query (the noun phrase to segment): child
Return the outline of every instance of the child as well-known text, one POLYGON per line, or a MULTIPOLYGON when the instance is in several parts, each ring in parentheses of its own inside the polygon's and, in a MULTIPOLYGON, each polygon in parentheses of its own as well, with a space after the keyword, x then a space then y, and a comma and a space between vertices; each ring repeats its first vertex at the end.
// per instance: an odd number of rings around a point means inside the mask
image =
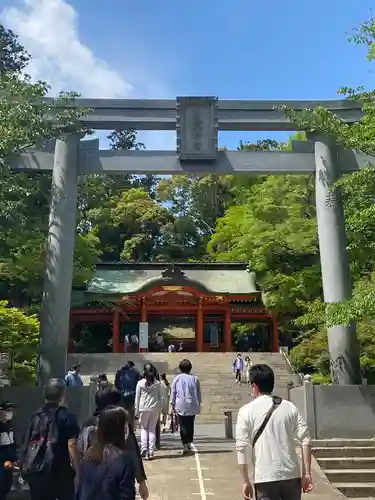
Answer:
POLYGON ((171 388, 165 373, 160 374, 161 392, 161 422, 163 426, 162 432, 165 432, 166 430, 167 417, 170 411, 169 407, 170 405, 170 400, 171 388))
POLYGON ((245 360, 245 362, 246 380, 249 385, 250 383, 250 373, 252 365, 252 364, 251 360, 249 356, 246 356, 244 362, 245 360))
POLYGON ((11 421, 13 417, 13 410, 15 407, 12 403, 5 401, 0 404, 0 499, 5 500, 9 492, 10 492, 13 480, 13 469, 18 467, 16 451, 16 446, 11 421))

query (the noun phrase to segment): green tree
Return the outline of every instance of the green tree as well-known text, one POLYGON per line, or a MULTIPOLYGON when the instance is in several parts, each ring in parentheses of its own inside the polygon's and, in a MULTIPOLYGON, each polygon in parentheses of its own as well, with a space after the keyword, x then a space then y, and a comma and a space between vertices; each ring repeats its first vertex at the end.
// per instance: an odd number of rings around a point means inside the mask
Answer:
MULTIPOLYGON (((303 310, 300 304, 301 298, 308 302, 321 295, 320 265, 316 231, 316 221, 313 195, 314 191, 313 180, 308 176, 289 176, 242 176, 232 179, 231 192, 233 200, 223 216, 217 220, 216 229, 208 244, 208 251, 217 261, 248 261, 250 269, 256 272, 258 282, 265 294, 265 304, 273 311, 281 314, 280 329, 284 338, 289 340, 300 333, 301 327, 294 324, 294 320, 303 310)), ((240 143, 240 150, 261 151, 270 151, 280 149, 291 149, 291 140, 305 140, 304 134, 292 135, 288 143, 280 144, 271 140, 259 141, 255 144, 240 143)))
POLYGON ((22 383, 35 381, 36 351, 39 339, 39 323, 38 318, 34 315, 27 315, 21 309, 9 306, 6 301, 0 301, 0 336, 1 340, 0 344, 1 352, 12 351, 14 363, 14 376, 13 383, 22 383))
MULTIPOLYGON (((328 324, 340 324, 355 319, 374 317, 375 311, 375 297, 371 290, 366 287, 369 282, 369 275, 374 272, 374 247, 375 211, 373 202, 375 194, 374 167, 370 165, 365 169, 342 177, 336 184, 336 188, 340 187, 344 190, 346 223, 349 242, 349 249, 354 280, 363 280, 363 292, 361 296, 355 294, 352 300, 328 307, 328 324)), ((361 103, 363 108, 363 117, 357 122, 351 125, 346 124, 342 119, 335 114, 322 107, 308 109, 298 112, 285 106, 280 108, 296 127, 311 132, 318 132, 334 137, 338 145, 346 149, 353 149, 375 156, 375 90, 365 90, 362 86, 355 89, 345 87, 339 90, 339 94, 361 103)), ((357 44, 363 44, 368 48, 367 57, 369 62, 373 63, 375 56, 375 19, 371 18, 354 31, 351 41, 357 44)))
POLYGON ((115 256, 115 260, 151 261, 156 258, 155 248, 160 244, 162 227, 171 221, 172 217, 167 208, 160 205, 142 188, 131 188, 112 198, 109 202, 105 210, 101 210, 102 219, 98 221, 94 229, 94 234, 100 234, 101 238, 109 245, 107 251, 115 256))
MULTIPOLYGON (((321 297, 311 302, 304 302, 299 305, 306 311, 297 321, 305 330, 305 334, 292 354, 295 362, 301 370, 319 372, 319 380, 329 380, 327 365, 328 361, 326 327, 342 324, 348 324, 353 321, 357 321, 357 333, 360 345, 360 356, 363 376, 371 383, 375 383, 375 360, 374 339, 375 317, 375 296, 374 289, 375 277, 374 244, 375 214, 373 201, 375 196, 374 167, 370 164, 367 168, 341 177, 334 187, 343 189, 346 227, 348 238, 348 247, 354 284, 352 299, 342 303, 324 304, 321 297)), ((280 108, 296 126, 310 132, 318 132, 332 136, 340 147, 364 152, 373 156, 375 152, 374 135, 375 131, 375 90, 365 90, 362 86, 356 89, 342 88, 338 93, 363 104, 363 118, 353 125, 347 125, 336 115, 323 108, 307 109, 299 113, 286 107, 280 108)), ((364 44, 368 50, 368 62, 373 63, 375 55, 375 20, 372 18, 355 30, 350 40, 357 44, 364 44)))

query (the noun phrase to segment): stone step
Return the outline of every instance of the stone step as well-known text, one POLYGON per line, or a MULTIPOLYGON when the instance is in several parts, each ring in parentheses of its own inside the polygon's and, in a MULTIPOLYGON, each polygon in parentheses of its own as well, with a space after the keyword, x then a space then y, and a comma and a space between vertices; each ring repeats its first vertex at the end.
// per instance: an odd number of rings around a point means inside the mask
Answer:
POLYGON ((345 482, 343 483, 333 483, 333 486, 336 488, 348 498, 355 498, 357 499, 364 498, 368 499, 375 496, 375 482, 361 483, 360 482, 356 483, 345 482))
POLYGON ((370 482, 375 479, 375 469, 326 469, 325 473, 328 479, 333 483, 339 483, 370 482))
POLYGON ((352 446, 359 447, 375 447, 375 439, 348 439, 338 438, 340 439, 318 440, 312 440, 312 446, 321 448, 322 447, 348 447, 352 446))
POLYGON ((364 447, 359 447, 351 446, 349 447, 317 447, 313 448, 313 453, 315 457, 319 460, 321 458, 333 458, 348 457, 352 458, 361 457, 375 457, 375 446, 373 447, 368 446, 364 447))
MULTIPOLYGON (((193 372, 208 372, 213 369, 216 374, 219 368, 221 373, 231 369, 232 363, 234 359, 235 353, 149 353, 121 354, 104 353, 100 354, 70 354, 68 357, 68 366, 73 366, 76 362, 80 362, 82 366, 82 373, 88 375, 96 373, 113 373, 122 366, 129 360, 133 360, 139 369, 147 362, 151 362, 155 364, 160 371, 171 372, 176 372, 180 360, 184 357, 189 358, 193 365, 193 372)), ((270 364, 277 372, 279 369, 287 373, 290 372, 289 368, 282 357, 279 353, 248 353, 254 364, 261 363, 270 364)))
POLYGON ((351 469, 375 469, 375 456, 371 457, 351 457, 329 458, 318 458, 317 460, 320 466, 327 472, 332 469, 350 470, 351 469))

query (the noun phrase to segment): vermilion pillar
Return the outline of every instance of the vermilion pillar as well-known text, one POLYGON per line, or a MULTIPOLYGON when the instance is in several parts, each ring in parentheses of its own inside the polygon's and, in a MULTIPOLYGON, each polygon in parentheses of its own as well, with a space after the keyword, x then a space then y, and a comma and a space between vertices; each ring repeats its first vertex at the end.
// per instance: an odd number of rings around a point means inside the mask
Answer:
POLYGON ((147 322, 147 308, 145 298, 142 298, 141 303, 141 322, 147 322))
POLYGON ((279 350, 279 327, 278 316, 273 314, 272 319, 272 337, 271 348, 272 352, 278 352, 279 350))
POLYGON ((204 316, 202 304, 201 300, 200 298, 198 305, 198 307, 196 319, 196 351, 199 352, 203 352, 204 346, 204 316))
POLYGON ((120 351, 120 312, 118 308, 115 308, 113 312, 113 322, 112 343, 112 349, 113 353, 119 353, 120 351))
POLYGON ((224 351, 227 352, 231 352, 232 350, 232 342, 231 321, 231 311, 229 308, 225 310, 224 323, 224 351))

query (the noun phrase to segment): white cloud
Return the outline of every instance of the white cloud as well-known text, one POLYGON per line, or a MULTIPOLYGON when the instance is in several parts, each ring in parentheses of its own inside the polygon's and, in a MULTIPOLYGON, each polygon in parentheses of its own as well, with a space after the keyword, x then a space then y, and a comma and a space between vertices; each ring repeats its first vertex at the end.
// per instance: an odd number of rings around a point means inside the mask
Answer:
POLYGON ((34 79, 42 79, 47 81, 55 93, 61 90, 75 90, 80 92, 86 97, 129 97, 133 87, 122 76, 103 61, 95 57, 91 49, 80 41, 78 26, 78 15, 74 8, 63 0, 22 0, 19 6, 6 8, 0 14, 0 18, 4 24, 18 34, 21 41, 33 57, 28 70, 34 79))
MULTIPOLYGON (((36 80, 40 79, 48 82, 51 87, 51 94, 55 94, 62 90, 67 91, 73 90, 79 92, 85 97, 110 98, 148 97, 158 97, 171 94, 161 82, 156 81, 151 75, 147 74, 147 68, 126 68, 126 77, 117 70, 111 67, 104 61, 96 57, 91 48, 81 42, 79 30, 78 13, 66 0, 20 0, 17 6, 11 6, 0 11, 0 21, 19 35, 21 42, 32 55, 32 60, 26 71, 36 80), (142 89, 138 83, 136 90, 131 83, 133 74, 135 81, 139 80, 139 73, 143 74, 146 87, 142 89)), ((159 132, 151 133, 144 132, 139 135, 148 149, 174 149, 175 145, 174 133, 159 132)), ((105 134, 99 133, 101 139, 106 146, 105 134)))

